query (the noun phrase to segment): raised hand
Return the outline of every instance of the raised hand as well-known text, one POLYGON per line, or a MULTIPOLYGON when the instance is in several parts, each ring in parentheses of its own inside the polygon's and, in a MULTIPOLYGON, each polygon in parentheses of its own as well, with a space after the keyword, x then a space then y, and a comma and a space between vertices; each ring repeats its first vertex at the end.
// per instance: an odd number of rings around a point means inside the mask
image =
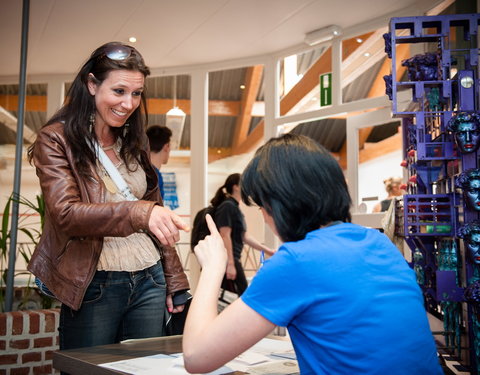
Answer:
POLYGON ((188 225, 177 215, 166 207, 155 205, 152 211, 149 220, 149 229, 152 234, 154 234, 163 245, 173 246, 180 240, 179 230, 189 231, 188 225))
POLYGON ((211 216, 207 214, 206 217, 207 224, 210 231, 210 235, 206 236, 204 240, 200 241, 195 248, 194 251, 203 270, 210 269, 220 270, 223 274, 225 271, 227 260, 227 254, 222 237, 219 233, 215 224, 211 216))

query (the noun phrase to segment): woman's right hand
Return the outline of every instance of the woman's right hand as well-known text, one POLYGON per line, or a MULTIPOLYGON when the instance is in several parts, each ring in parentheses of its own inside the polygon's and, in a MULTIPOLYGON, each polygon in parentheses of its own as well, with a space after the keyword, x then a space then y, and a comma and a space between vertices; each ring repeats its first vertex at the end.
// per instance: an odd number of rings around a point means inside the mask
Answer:
POLYGON ((211 234, 207 236, 195 246, 194 251, 202 269, 218 270, 222 275, 225 273, 225 269, 227 262, 227 254, 222 237, 219 233, 215 224, 211 216, 207 213, 206 218, 207 224, 211 234))
POLYGON ((148 224, 150 232, 155 235, 162 244, 168 246, 175 246, 175 243, 180 240, 179 230, 189 231, 188 225, 177 215, 169 209, 163 206, 155 205, 151 213, 148 224))
POLYGON ((236 269, 235 267, 235 263, 228 263, 226 269, 226 278, 229 280, 235 280, 237 275, 236 269))

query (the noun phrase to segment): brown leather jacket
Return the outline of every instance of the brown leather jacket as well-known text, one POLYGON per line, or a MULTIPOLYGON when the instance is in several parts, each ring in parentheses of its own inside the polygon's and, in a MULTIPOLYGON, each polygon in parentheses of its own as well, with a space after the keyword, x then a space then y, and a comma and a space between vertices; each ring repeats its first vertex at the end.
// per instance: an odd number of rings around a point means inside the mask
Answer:
MULTIPOLYGON (((105 236, 127 236, 135 232, 149 232, 148 221, 153 207, 161 202, 156 175, 151 165, 143 166, 147 176, 147 190, 142 200, 104 203, 105 192, 103 183, 93 167, 91 178, 84 178, 75 170, 72 153, 65 137, 62 123, 54 123, 41 129, 35 143, 33 158, 37 173, 45 200, 46 209, 44 227, 40 240, 28 265, 28 270, 41 279, 61 302, 76 310, 80 308, 85 292, 95 273, 105 236)), ((169 294, 190 289, 189 285, 175 248, 160 245, 162 250, 162 261, 169 294)))

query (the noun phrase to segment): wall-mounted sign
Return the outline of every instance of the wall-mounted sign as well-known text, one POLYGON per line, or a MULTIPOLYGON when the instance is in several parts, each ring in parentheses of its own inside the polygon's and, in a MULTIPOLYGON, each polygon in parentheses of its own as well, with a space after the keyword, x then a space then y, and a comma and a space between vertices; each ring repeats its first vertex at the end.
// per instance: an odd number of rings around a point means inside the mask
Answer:
POLYGON ((331 105, 332 103, 332 73, 326 73, 320 75, 320 105, 321 107, 331 105))

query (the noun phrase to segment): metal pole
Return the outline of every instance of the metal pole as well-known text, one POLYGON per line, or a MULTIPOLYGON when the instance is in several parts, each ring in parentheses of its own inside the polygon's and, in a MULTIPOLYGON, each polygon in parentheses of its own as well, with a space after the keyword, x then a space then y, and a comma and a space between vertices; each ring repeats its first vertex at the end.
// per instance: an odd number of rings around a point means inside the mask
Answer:
MULTIPOLYGON (((23 134, 26 88, 26 67, 28 43, 29 11, 29 0, 23 0, 22 23, 21 57, 20 64, 19 96, 18 103, 17 130, 15 158, 15 166, 13 192, 13 197, 18 198, 20 194, 21 171, 23 147, 23 134)), ((12 203, 12 209, 10 237, 9 258, 6 284, 5 307, 6 312, 12 311, 13 300, 14 280, 15 265, 17 238, 18 222, 19 204, 17 198, 12 203)))

